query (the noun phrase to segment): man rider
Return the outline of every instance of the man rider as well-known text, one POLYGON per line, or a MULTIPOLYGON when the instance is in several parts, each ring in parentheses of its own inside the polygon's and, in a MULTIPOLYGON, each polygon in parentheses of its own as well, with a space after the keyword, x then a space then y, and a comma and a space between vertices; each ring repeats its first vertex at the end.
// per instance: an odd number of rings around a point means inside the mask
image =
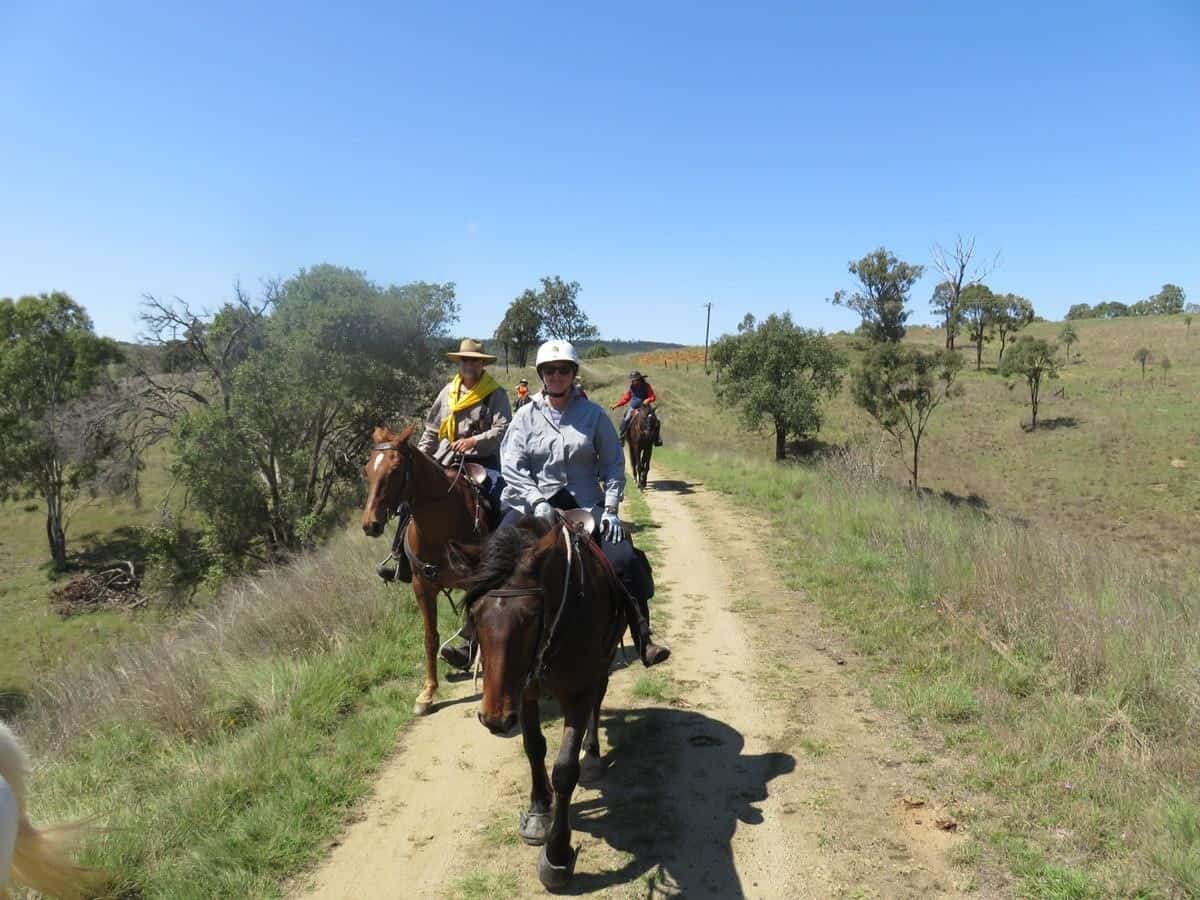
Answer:
MULTIPOLYGON (((615 409, 628 405, 622 420, 619 432, 620 443, 624 445, 630 420, 634 411, 644 403, 651 404, 656 403, 656 396, 652 387, 639 370, 634 370, 630 375, 630 386, 620 400, 610 408, 615 409)), ((655 446, 661 446, 661 437, 655 440, 655 446)))
MULTIPOLYGON (((486 353, 482 342, 464 338, 458 351, 448 353, 447 357, 458 362, 458 372, 439 393, 428 413, 424 429, 417 445, 419 450, 446 466, 452 465, 457 455, 483 466, 489 476, 482 489, 494 512, 499 513, 503 484, 499 461, 499 445, 512 416, 507 393, 485 369, 486 364, 495 361, 496 357, 486 353)), ((398 553, 396 579, 411 583, 412 572, 407 553, 398 553)), ((410 515, 406 506, 401 510, 396 542, 402 541, 410 515)))

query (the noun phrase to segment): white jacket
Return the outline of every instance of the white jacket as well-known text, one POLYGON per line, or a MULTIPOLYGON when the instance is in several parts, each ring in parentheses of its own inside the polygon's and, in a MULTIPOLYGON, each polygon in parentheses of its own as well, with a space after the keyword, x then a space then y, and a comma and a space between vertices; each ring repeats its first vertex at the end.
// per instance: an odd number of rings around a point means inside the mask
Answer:
POLYGON ((594 510, 598 519, 603 506, 617 507, 623 498, 625 482, 624 460, 616 430, 601 406, 582 397, 573 388, 571 398, 557 427, 548 416, 548 400, 543 393, 534 394, 532 401, 516 411, 502 441, 500 455, 505 486, 501 505, 528 513, 539 499, 548 499, 565 487, 581 508, 594 510))

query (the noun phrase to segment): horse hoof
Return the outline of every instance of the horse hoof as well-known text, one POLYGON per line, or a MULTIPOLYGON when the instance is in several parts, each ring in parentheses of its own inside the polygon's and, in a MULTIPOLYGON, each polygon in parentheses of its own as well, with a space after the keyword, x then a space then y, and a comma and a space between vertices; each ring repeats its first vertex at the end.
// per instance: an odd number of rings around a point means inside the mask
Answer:
POLYGON ((544 845, 550 829, 551 816, 549 812, 541 813, 529 811, 520 813, 518 834, 527 845, 536 846, 544 845))
POLYGON ((433 703, 418 701, 414 703, 413 710, 413 715, 418 716, 424 716, 429 714, 432 710, 433 703))
POLYGON ((573 876, 578 855, 578 848, 571 848, 569 861, 563 866, 555 866, 548 859, 545 847, 543 847, 538 864, 538 875, 539 879, 546 889, 552 892, 559 891, 566 887, 573 876))

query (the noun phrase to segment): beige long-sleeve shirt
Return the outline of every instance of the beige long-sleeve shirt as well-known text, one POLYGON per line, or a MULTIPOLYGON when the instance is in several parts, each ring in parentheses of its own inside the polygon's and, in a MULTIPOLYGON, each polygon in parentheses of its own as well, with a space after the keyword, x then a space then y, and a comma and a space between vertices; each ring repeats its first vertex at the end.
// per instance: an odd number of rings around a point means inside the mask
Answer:
MULTIPOLYGON (((503 436, 512 416, 508 395, 503 388, 497 388, 483 402, 456 413, 457 439, 472 437, 477 439, 476 448, 467 456, 482 457, 496 457, 503 436)), ((438 434, 442 422, 450 413, 452 402, 457 399, 450 396, 451 384, 447 384, 441 391, 430 409, 421 438, 417 448, 429 456, 442 449, 438 434)))

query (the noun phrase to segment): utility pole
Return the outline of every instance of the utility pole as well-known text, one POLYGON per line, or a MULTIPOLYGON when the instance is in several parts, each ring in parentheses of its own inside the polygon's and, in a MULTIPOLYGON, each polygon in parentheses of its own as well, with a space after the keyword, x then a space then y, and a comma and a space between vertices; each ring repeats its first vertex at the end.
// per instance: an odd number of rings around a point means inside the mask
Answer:
POLYGON ((704 353, 704 368, 705 374, 708 374, 708 349, 712 302, 705 303, 706 313, 706 329, 704 353))

